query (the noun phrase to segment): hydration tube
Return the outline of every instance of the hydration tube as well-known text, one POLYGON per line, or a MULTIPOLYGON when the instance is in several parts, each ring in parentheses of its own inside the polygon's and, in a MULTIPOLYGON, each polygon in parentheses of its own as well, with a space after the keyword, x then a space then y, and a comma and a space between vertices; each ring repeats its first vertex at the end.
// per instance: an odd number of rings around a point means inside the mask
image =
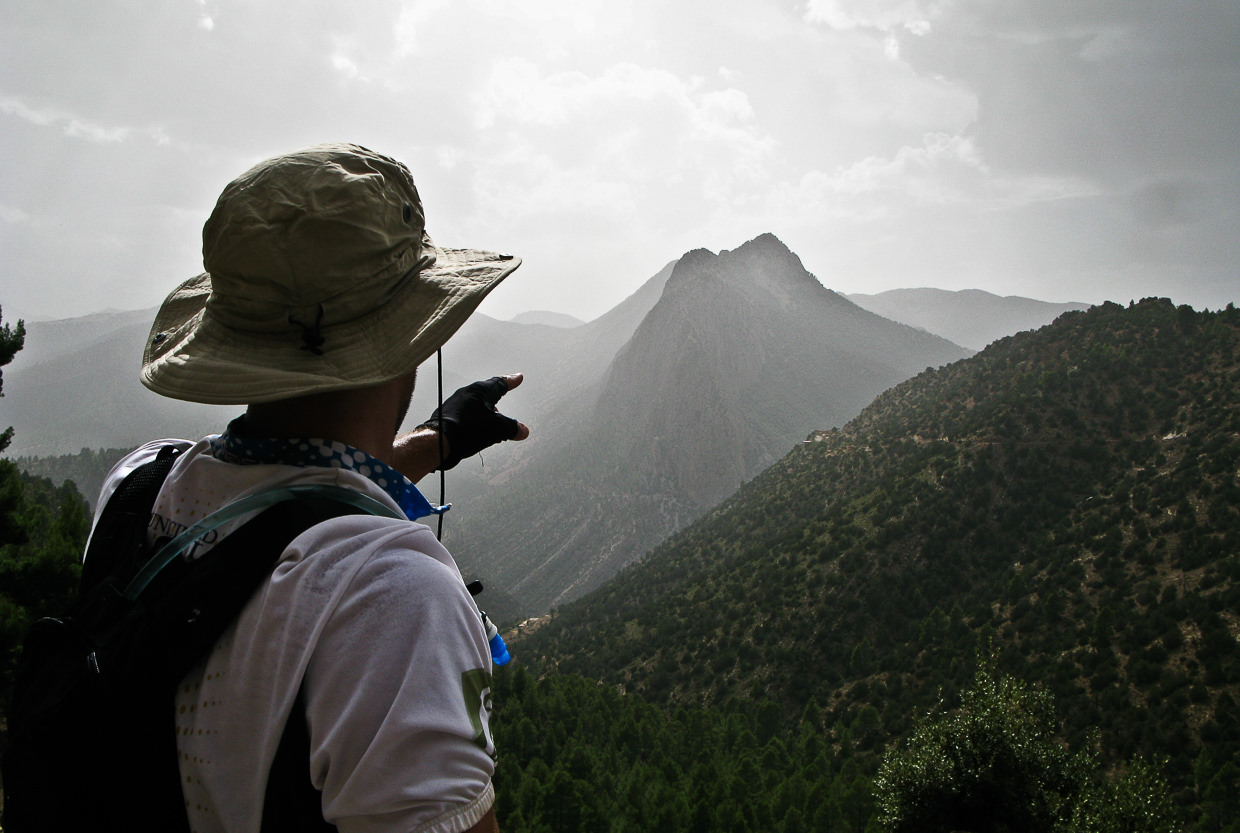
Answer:
POLYGON ((326 484, 307 484, 279 487, 236 500, 189 527, 161 547, 145 564, 126 587, 125 596, 132 600, 137 598, 154 577, 193 543, 205 534, 244 514, 290 500, 309 497, 325 497, 344 503, 376 516, 405 519, 404 514, 369 496, 343 487, 326 484))
MULTIPOLYGON (((439 505, 447 508, 446 495, 446 473, 443 465, 445 457, 444 434, 442 418, 437 433, 439 460, 439 476, 440 494, 439 505)), ((437 362, 437 387, 438 413, 442 415, 443 411, 443 368, 442 347, 436 350, 437 362)), ((442 542, 444 517, 443 513, 439 513, 436 537, 442 542)))

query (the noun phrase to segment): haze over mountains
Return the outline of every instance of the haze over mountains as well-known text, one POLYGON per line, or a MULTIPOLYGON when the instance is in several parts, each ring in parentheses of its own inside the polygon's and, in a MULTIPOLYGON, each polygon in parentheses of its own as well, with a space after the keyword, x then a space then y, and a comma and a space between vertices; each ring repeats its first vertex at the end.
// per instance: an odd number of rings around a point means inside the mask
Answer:
POLYGON ((151 439, 172 436, 195 436, 214 430, 238 412, 237 408, 177 402, 153 394, 142 386, 137 376, 144 345, 154 316, 154 310, 99 313, 74 319, 29 323, 24 347, 5 370, 5 397, 0 402, 0 420, 15 428, 15 440, 8 450, 10 456, 48 456, 73 453, 83 448, 129 448, 151 439))
MULTIPOLYGON (((507 322, 475 315, 445 348, 444 389, 503 372, 524 371, 527 382, 507 397, 502 408, 533 426, 530 440, 493 449, 451 472, 448 499, 461 508, 448 516, 446 541, 467 568, 514 596, 513 610, 537 613, 590 589, 736 489, 813 431, 845 423, 882 391, 926 368, 960 359, 971 352, 927 331, 941 323, 963 340, 987 339, 1000 319, 1013 331, 1041 326, 1066 307, 973 293, 939 293, 936 305, 958 308, 933 320, 915 318, 919 330, 876 314, 825 288, 778 239, 768 234, 719 255, 697 249, 672 262, 612 311, 584 325, 562 315, 535 312, 507 322)), ((12 456, 48 456, 104 447, 122 448, 163 436, 197 436, 218 429, 241 408, 173 402, 147 392, 136 379, 136 366, 153 312, 140 311, 30 324, 27 346, 7 371, 3 421, 16 427, 12 456)), ((435 404, 435 364, 423 366, 409 424, 425 419, 435 404)), ((929 303, 886 304, 892 316, 925 312, 929 303)), ((893 293, 862 300, 875 304, 893 293)))
POLYGON ((1087 309, 1090 305, 1081 303, 1054 303, 1013 296, 1000 297, 978 290, 949 291, 929 288, 898 289, 876 294, 848 294, 848 298, 865 309, 883 316, 930 332, 973 350, 980 350, 999 338, 1043 326, 1064 312, 1087 309))

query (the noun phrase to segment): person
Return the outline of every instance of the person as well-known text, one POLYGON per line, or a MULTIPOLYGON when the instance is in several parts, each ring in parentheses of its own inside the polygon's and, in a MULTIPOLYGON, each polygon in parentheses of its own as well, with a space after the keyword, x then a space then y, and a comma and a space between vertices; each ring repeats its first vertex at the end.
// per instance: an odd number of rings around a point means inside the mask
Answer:
MULTIPOLYGON (((147 444, 122 460, 107 478, 99 506, 126 474, 170 444, 182 449, 155 502, 147 535, 151 542, 176 534, 236 499, 290 484, 335 484, 376 498, 401 518, 352 514, 319 523, 292 541, 267 580, 199 666, 184 677, 173 703, 183 794, 192 830, 256 833, 263 824, 265 783, 287 723, 304 718, 310 741, 303 769, 321 796, 321 817, 343 831, 494 831, 494 748, 488 723, 491 656, 482 620, 452 557, 417 519, 435 511, 413 484, 423 476, 499 441, 525 439, 529 427, 495 411, 500 396, 523 381, 516 373, 458 390, 427 424, 399 436, 420 365, 454 333, 490 291, 521 264, 515 256, 436 246, 426 232, 423 205, 405 165, 357 145, 319 145, 261 162, 226 187, 203 229, 204 272, 173 290, 157 314, 143 357, 142 382, 158 394, 182 400, 247 406, 223 432, 195 442, 162 440, 147 444)), ((198 558, 246 517, 198 539, 190 555, 198 558)))

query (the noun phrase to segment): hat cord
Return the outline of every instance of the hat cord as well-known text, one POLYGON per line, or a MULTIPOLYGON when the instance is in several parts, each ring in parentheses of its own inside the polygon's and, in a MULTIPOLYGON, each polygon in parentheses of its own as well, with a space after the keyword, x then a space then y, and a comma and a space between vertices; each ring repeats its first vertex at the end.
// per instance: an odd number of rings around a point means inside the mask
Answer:
MULTIPOLYGON (((438 427, 439 472, 440 506, 446 506, 446 478, 443 463, 446 456, 445 452, 443 426, 442 422, 438 427)), ((443 414, 443 366, 442 347, 436 350, 437 362, 437 393, 439 406, 437 413, 443 414)), ((436 535, 438 540, 442 540, 443 534, 443 512, 438 516, 438 527, 436 535)))
POLYGON ((322 345, 326 342, 321 333, 321 326, 324 313, 324 307, 320 302, 317 306, 315 322, 311 326, 295 319, 290 313, 288 319, 289 323, 301 328, 303 343, 301 350, 307 350, 318 357, 323 355, 322 345))

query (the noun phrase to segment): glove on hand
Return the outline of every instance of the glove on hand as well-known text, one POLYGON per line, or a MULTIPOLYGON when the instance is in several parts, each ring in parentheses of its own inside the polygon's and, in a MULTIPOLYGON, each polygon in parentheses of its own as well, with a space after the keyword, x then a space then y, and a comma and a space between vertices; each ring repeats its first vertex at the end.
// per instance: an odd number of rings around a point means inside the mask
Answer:
POLYGON ((471 456, 492 445, 515 437, 519 429, 518 421, 497 412, 496 405, 509 388, 504 378, 497 376, 484 381, 478 381, 459 389, 445 400, 442 404, 423 425, 441 432, 449 447, 447 458, 441 461, 440 470, 450 470, 463 459, 471 456))

